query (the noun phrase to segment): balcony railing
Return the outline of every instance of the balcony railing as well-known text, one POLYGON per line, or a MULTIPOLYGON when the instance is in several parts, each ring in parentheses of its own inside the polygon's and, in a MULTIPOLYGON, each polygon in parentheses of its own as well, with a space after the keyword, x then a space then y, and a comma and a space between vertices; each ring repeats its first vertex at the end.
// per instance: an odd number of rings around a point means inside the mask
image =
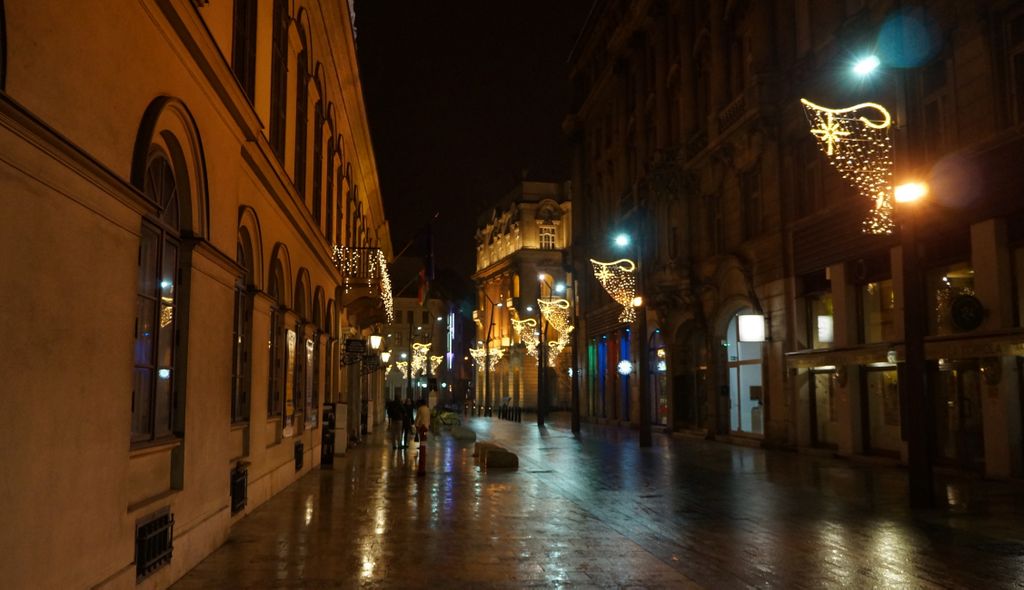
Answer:
POLYGON ((388 324, 392 322, 394 318, 392 291, 386 259, 381 248, 371 247, 334 246, 332 258, 335 265, 341 273, 343 291, 347 294, 354 289, 364 289, 368 291, 370 296, 379 298, 384 310, 388 324))

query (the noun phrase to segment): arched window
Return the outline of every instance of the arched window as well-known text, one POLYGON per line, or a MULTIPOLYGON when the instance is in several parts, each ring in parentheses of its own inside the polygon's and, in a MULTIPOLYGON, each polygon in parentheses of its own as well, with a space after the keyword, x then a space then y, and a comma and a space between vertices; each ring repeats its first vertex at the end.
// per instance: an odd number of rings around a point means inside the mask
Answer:
MULTIPOLYGON (((298 316, 294 331, 297 336, 293 376, 292 395, 286 399, 286 408, 291 407, 293 412, 297 412, 300 408, 307 409, 311 394, 309 390, 310 382, 310 358, 312 351, 308 349, 312 344, 311 340, 307 340, 305 336, 305 325, 308 321, 309 316, 308 303, 308 292, 305 279, 306 275, 304 270, 300 270, 299 276, 296 282, 294 293, 294 310, 298 316)), ((296 427, 300 432, 303 427, 303 421, 295 421, 296 427)), ((290 422, 293 416, 286 412, 286 421, 290 422)))
POLYGON ((308 55, 306 39, 304 31, 300 28, 300 36, 302 40, 302 46, 297 56, 296 69, 296 102, 294 180, 295 187, 300 197, 306 204, 306 178, 308 123, 308 55))
POLYGON ((322 181, 323 173, 323 129, 324 125, 323 102, 318 99, 314 111, 314 137, 313 166, 312 172, 313 176, 312 189, 312 215, 318 227, 322 232, 322 192, 323 185, 322 181))
POLYGON ((240 232, 237 250, 237 262, 244 272, 238 279, 235 286, 235 306, 233 332, 233 376, 232 383, 231 416, 232 423, 244 423, 249 421, 250 411, 251 369, 253 297, 255 268, 252 242, 247 230, 243 228, 240 232))
POLYGON ((275 258, 268 280, 268 295, 274 302, 271 307, 270 335, 269 333, 270 362, 267 411, 268 417, 282 416, 286 377, 286 350, 284 318, 284 274, 280 261, 275 258))
POLYGON ((234 0, 234 7, 232 55, 232 69, 250 103, 254 101, 255 91, 256 36, 257 28, 257 0, 234 0))
POLYGON ((286 138, 285 133, 287 118, 288 39, 289 16, 287 0, 274 0, 273 11, 272 54, 270 100, 270 143, 274 152, 282 162, 284 161, 286 138))
POLYGON ((143 193, 158 207, 158 217, 147 217, 143 220, 138 258, 138 277, 135 334, 131 440, 134 444, 172 437, 175 423, 175 392, 177 377, 175 371, 178 289, 181 283, 179 263, 179 208, 178 185, 170 160, 162 151, 156 150, 150 155, 144 174, 143 193))

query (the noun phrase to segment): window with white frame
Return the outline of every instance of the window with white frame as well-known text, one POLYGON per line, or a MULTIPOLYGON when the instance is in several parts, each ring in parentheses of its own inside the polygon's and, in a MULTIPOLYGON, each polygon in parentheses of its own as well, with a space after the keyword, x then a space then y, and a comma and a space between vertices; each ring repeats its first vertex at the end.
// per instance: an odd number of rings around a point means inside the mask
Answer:
POLYGON ((550 250, 556 248, 556 228, 552 225, 539 226, 539 244, 541 249, 546 249, 550 250))

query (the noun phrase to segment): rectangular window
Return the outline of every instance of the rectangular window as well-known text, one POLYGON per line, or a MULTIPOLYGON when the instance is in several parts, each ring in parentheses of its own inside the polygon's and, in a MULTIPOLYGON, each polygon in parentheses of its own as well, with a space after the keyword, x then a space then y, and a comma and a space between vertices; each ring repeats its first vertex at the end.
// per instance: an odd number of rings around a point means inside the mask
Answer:
POLYGON ((422 324, 426 326, 430 325, 430 312, 425 310, 423 310, 421 315, 422 319, 422 324))
POLYGON ((955 332, 952 308, 954 300, 958 297, 964 295, 974 295, 974 271, 969 263, 959 263, 931 269, 926 273, 926 288, 928 305, 929 335, 947 335, 955 332))
POLYGON ((285 365, 285 355, 283 313, 276 307, 271 310, 269 342, 270 363, 268 397, 268 417, 281 416, 284 391, 285 365))
POLYGON ((257 0, 234 0, 234 18, 232 56, 232 69, 242 89, 250 103, 254 101, 255 91, 256 36, 257 16, 257 0))
POLYGON ((860 317, 863 343, 889 342, 896 340, 895 323, 895 298, 892 280, 886 279, 875 282, 871 282, 860 286, 860 317))
POLYGON ((235 311, 233 337, 233 370, 231 408, 231 415, 232 423, 239 423, 248 422, 249 418, 250 383, 251 324, 252 312, 252 298, 244 286, 239 285, 235 292, 235 311))
POLYGON ((547 250, 555 249, 556 245, 556 228, 553 226, 539 226, 539 241, 541 249, 549 249, 547 250))
POLYGON ((273 11, 272 57, 271 74, 271 104, 270 145, 277 156, 283 163, 285 148, 285 133, 287 117, 287 97, 288 31, 290 22, 287 0, 274 0, 273 11))
POLYGON ((808 297, 808 316, 807 327, 809 332, 807 340, 813 349, 826 348, 832 347, 834 342, 834 315, 832 295, 827 292, 808 297))
POLYGON ((176 306, 176 290, 178 275, 177 242, 153 226, 144 223, 139 247, 132 403, 132 442, 143 442, 171 436, 173 424, 174 361, 176 306))

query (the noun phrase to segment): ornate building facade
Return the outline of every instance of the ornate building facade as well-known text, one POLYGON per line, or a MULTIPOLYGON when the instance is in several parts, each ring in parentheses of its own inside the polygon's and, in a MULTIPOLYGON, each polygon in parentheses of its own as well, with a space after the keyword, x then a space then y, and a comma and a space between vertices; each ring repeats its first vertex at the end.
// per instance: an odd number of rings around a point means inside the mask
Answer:
POLYGON ((568 370, 571 365, 570 327, 542 316, 540 308, 550 304, 556 316, 559 303, 572 297, 572 276, 567 271, 566 249, 572 241, 571 202, 568 184, 523 181, 482 217, 476 233, 477 268, 473 278, 477 286, 477 307, 473 314, 476 325, 477 341, 474 351, 477 372, 475 393, 478 406, 498 406, 505 403, 535 411, 538 401, 538 378, 541 364, 546 367, 543 378, 548 408, 568 408, 570 391, 568 370))
POLYGON ((7 411, 2 421, 4 531, 0 545, 0 562, 7 587, 166 587, 225 540, 233 523, 320 462, 323 424, 337 413, 339 433, 359 431, 359 413, 343 410, 381 392, 381 378, 339 363, 343 341, 361 339, 390 314, 385 262, 392 255, 359 81, 351 16, 346 3, 286 0, 74 2, 8 0, 0 4, 0 201, 5 280, 0 287, 8 336, 0 348, 7 411))
POLYGON ((575 97, 565 128, 574 146, 575 225, 589 230, 577 235, 572 257, 580 284, 580 359, 584 413, 598 420, 639 421, 637 380, 615 372, 618 360, 650 354, 650 405, 655 424, 727 440, 833 451, 842 456, 876 455, 906 462, 906 403, 902 390, 904 310, 927 308, 927 413, 934 462, 996 477, 1021 475, 1021 356, 1024 334, 1021 172, 1009 163, 1022 156, 1023 13, 1016 2, 770 1, 606 0, 597 4, 569 61, 575 97), (831 148, 810 132, 815 122, 800 98, 836 108, 877 102, 893 114, 887 137, 894 147, 884 181, 927 180, 931 197, 911 210, 897 204, 893 223, 914 223, 921 230, 919 260, 929 285, 922 300, 906 301, 900 231, 880 236, 862 231, 871 206, 830 163, 831 148), (610 243, 612 233, 647 228, 641 271, 649 333, 630 337, 635 326, 618 321, 618 307, 595 280, 586 260, 622 258, 610 243), (878 71, 858 78, 851 70, 854 58, 874 52, 882 58, 878 71), (763 336, 754 342, 739 337, 743 317, 761 317, 763 336), (965 304, 976 311, 971 322, 962 319, 965 304))

